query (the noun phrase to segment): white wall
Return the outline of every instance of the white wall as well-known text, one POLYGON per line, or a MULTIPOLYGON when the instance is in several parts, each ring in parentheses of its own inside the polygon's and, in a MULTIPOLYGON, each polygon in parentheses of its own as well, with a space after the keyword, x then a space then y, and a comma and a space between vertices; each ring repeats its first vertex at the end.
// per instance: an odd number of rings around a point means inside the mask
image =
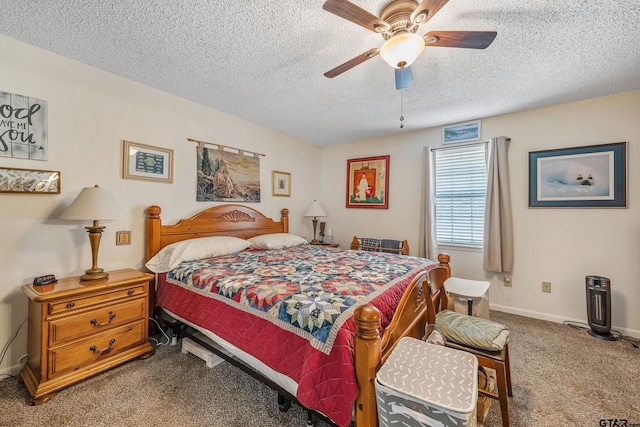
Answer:
MULTIPOLYGON (((585 275, 600 275, 610 278, 612 285, 612 326, 626 334, 640 335, 640 310, 635 306, 640 300, 640 227, 639 187, 640 153, 635 147, 640 141, 640 91, 638 91, 535 110, 482 119, 482 138, 504 135, 512 138, 509 157, 512 186, 515 244, 515 263, 512 288, 502 287, 502 275, 487 275, 482 269, 482 252, 441 249, 452 254, 454 274, 470 278, 491 280, 490 299, 492 308, 555 321, 572 320, 586 321, 585 275), (530 151, 617 142, 628 142, 628 209, 528 209, 528 155, 530 151), (541 281, 550 281, 553 285, 551 294, 541 292, 541 281)), ((441 145, 441 128, 431 128, 399 135, 328 147, 322 150, 323 203, 330 216, 325 219, 334 232, 336 242, 347 246, 354 235, 409 240, 412 255, 417 255, 422 147, 441 145), (345 208, 346 159, 390 154, 390 177, 389 210, 345 208)))
MULTIPOLYGON (((282 206, 290 209, 292 232, 308 237, 312 233, 309 219, 301 217, 310 200, 307 189, 320 187, 322 203, 330 216, 324 218, 339 244, 347 248, 353 235, 409 239, 412 254, 417 254, 422 146, 441 144, 440 127, 320 149, 287 136, 78 63, 0 35, 0 90, 47 100, 49 115, 49 159, 44 162, 0 157, 0 167, 58 170, 62 171, 62 193, 58 195, 0 194, 0 346, 6 344, 26 317, 27 300, 20 288, 38 275, 53 273, 60 277, 79 274, 91 265, 89 242, 83 227, 56 219, 82 188, 96 184, 111 189, 129 216, 128 220, 108 222, 100 247, 99 265, 107 270, 126 267, 141 268, 144 254, 143 241, 144 209, 152 203, 163 207, 163 219, 169 223, 214 204, 195 202, 195 145, 187 137, 215 142, 267 154, 261 160, 262 203, 250 205, 276 219, 282 206), (389 209, 346 209, 346 159, 391 154, 389 209), (174 149, 174 184, 167 184, 121 179, 121 143, 123 139, 174 149), (271 170, 292 172, 292 198, 271 197, 271 170), (132 246, 115 246, 115 230, 132 230, 132 246)), ((586 320, 584 275, 600 274, 613 280, 613 326, 629 334, 640 335, 640 311, 633 307, 640 299, 638 280, 640 267, 640 209, 636 206, 640 189, 637 185, 640 154, 633 148, 640 136, 640 92, 634 92, 497 117, 482 118, 483 137, 505 135, 512 138, 510 156, 516 252, 513 288, 503 288, 500 277, 486 276, 481 266, 481 253, 450 250, 455 274, 468 278, 491 278, 490 300, 493 308, 553 320, 586 320), (613 142, 628 141, 628 209, 528 209, 527 157, 528 151, 613 142), (540 281, 552 281, 552 294, 541 293, 540 281)), ((18 367, 20 357, 26 353, 26 325, 10 348, 0 368, 0 373, 18 367)))
MULTIPOLYGON (((84 224, 76 224, 56 219, 83 187, 96 185, 110 189, 128 215, 127 220, 106 222, 99 253, 99 266, 108 270, 129 267, 142 269, 144 253, 144 209, 155 203, 162 207, 164 221, 170 223, 215 204, 195 202, 196 148, 187 138, 195 138, 262 153, 260 170, 262 202, 250 206, 275 219, 280 218, 280 208, 290 209, 290 231, 305 236, 311 236, 311 223, 302 215, 311 200, 306 189, 318 186, 320 148, 225 114, 221 113, 5 37, 0 35, 0 90, 46 100, 48 104, 49 157, 47 161, 35 161, 0 157, 0 167, 55 170, 61 171, 61 195, 0 194, 0 347, 8 342, 27 315, 27 300, 20 287, 37 276, 52 273, 59 277, 78 275, 91 266, 91 252, 84 224), (121 179, 122 139, 174 149, 174 184, 121 179), (292 173, 291 197, 271 197, 271 170, 287 171, 292 173), (115 246, 116 230, 132 230, 132 246, 115 246)), ((0 373, 15 368, 26 351, 26 323, 0 366, 0 373)))

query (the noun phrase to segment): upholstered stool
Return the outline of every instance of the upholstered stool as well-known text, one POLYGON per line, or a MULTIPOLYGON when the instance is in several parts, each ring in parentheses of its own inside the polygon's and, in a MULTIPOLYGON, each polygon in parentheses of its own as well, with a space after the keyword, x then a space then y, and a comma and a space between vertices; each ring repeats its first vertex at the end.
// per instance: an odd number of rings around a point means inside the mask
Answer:
POLYGON ((491 282, 485 281, 471 280, 454 277, 451 277, 446 280, 444 285, 446 290, 452 298, 453 302, 453 309, 457 312, 489 319, 489 303, 487 293, 491 282))
POLYGON ((509 330, 505 325, 482 318, 449 310, 449 298, 445 284, 449 274, 444 267, 435 267, 428 272, 430 296, 427 303, 429 308, 435 315, 429 315, 429 323, 434 323, 446 339, 446 346, 471 353, 477 357, 479 366, 486 368, 493 369, 496 373, 497 392, 490 390, 479 390, 479 393, 498 400, 500 404, 503 426, 509 427, 508 404, 508 396, 512 396, 512 388, 510 370, 508 346, 509 338, 509 330))
POLYGON ((449 310, 444 310, 437 313, 435 323, 446 339, 446 346, 474 354, 478 359, 478 365, 486 368, 493 369, 496 373, 497 392, 492 390, 478 390, 482 394, 498 400, 500 404, 503 426, 509 427, 508 406, 507 396, 512 396, 512 390, 508 351, 509 331, 507 327, 499 323, 478 317, 468 315, 449 310))

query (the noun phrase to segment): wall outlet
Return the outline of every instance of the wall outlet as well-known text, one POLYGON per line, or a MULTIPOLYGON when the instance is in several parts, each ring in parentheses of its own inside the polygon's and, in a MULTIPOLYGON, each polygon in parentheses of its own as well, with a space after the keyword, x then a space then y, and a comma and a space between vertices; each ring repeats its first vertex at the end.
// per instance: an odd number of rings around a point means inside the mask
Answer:
POLYGON ((542 284, 542 292, 551 293, 551 282, 545 281, 543 281, 542 284))
POLYGON ((116 234, 116 245, 130 245, 131 243, 131 231, 117 231, 116 234))
POLYGON ((507 287, 512 287, 512 276, 504 276, 504 286, 507 287))

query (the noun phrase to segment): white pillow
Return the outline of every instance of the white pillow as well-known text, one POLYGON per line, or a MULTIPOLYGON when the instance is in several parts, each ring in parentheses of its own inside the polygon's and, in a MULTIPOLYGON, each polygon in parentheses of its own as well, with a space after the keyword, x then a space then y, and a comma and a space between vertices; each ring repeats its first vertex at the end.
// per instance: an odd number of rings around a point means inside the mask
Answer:
POLYGON ((248 239, 251 243, 251 248, 258 249, 280 249, 299 245, 307 243, 305 239, 297 235, 286 233, 274 233, 272 234, 266 234, 252 237, 248 239))
POLYGON ((214 236, 191 239, 174 243, 167 246, 162 249, 144 265, 153 273, 163 273, 172 270, 182 262, 234 253, 247 248, 252 244, 249 241, 231 236, 214 236))

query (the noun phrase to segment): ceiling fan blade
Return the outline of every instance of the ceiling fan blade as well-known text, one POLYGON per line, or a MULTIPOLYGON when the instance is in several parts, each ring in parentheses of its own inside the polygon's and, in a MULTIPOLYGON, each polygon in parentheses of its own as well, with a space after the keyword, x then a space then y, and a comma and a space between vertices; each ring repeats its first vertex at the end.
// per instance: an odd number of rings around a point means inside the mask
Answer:
POLYGON ((398 69, 394 69, 395 73, 395 82, 397 90, 403 89, 411 86, 412 82, 412 77, 411 70, 410 66, 409 66, 398 69))
POLYGON ((333 69, 323 74, 327 77, 331 78, 335 77, 363 62, 378 55, 379 51, 379 48, 372 48, 364 53, 357 56, 333 69))
POLYGON ((484 49, 492 43, 498 33, 494 31, 432 31, 424 35, 425 42, 425 46, 446 47, 469 48, 474 49, 484 49))
POLYGON ((423 0, 412 13, 410 17, 410 21, 415 24, 421 24, 425 23, 433 17, 449 0, 423 0))
POLYGON ((390 29, 390 25, 376 16, 354 4, 346 0, 328 0, 323 4, 323 9, 336 15, 359 25, 371 31, 378 33, 384 32, 390 29))

